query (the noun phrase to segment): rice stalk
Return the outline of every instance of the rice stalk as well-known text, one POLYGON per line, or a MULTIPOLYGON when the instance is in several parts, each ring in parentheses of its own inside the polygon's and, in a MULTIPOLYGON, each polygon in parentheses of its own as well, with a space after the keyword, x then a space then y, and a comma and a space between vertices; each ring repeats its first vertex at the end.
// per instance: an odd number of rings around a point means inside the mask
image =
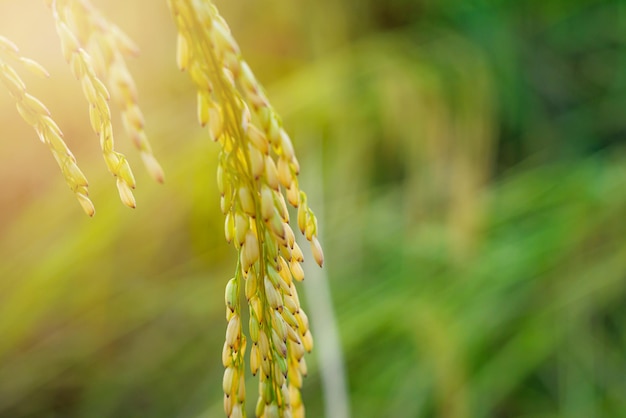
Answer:
POLYGON ((49 77, 48 73, 45 68, 35 61, 20 55, 18 47, 7 38, 0 36, 0 80, 15 102, 19 114, 35 131, 42 142, 48 145, 68 185, 73 192, 87 215, 91 216, 95 215, 95 208, 88 196, 88 181, 76 163, 76 159, 63 140, 63 133, 51 116, 50 112, 41 101, 27 92, 25 84, 13 66, 7 62, 11 60, 18 62, 27 70, 41 77, 49 77))
POLYGON ((307 203, 306 194, 299 189, 297 177, 300 169, 291 140, 250 68, 244 60, 227 24, 212 3, 190 0, 168 0, 178 32, 176 59, 179 69, 188 73, 197 90, 197 104, 199 124, 207 127, 209 137, 221 145, 217 176, 218 188, 221 194, 221 209, 225 216, 225 239, 238 250, 239 259, 234 277, 228 281, 225 294, 227 327, 222 359, 225 370, 223 384, 225 413, 230 417, 245 417, 245 355, 247 339, 242 330, 242 308, 239 295, 245 295, 249 311, 248 335, 252 341, 249 358, 251 373, 259 376, 259 392, 255 414, 260 417, 304 417, 304 410, 300 390, 307 368, 303 353, 312 351, 313 342, 307 316, 301 308, 294 282, 305 279, 302 267, 303 255, 290 225, 287 202, 297 209, 297 225, 310 243, 314 259, 321 267, 324 256, 317 237, 317 219, 307 203))
POLYGON ((119 28, 111 24, 99 14, 87 0, 49 0, 48 3, 51 8, 64 57, 70 66, 71 72, 80 83, 85 97, 88 101, 91 126, 93 130, 99 137, 103 156, 109 172, 115 176, 120 197, 123 203, 132 208, 137 205, 132 190, 136 185, 135 179, 126 157, 114 149, 114 140, 109 103, 110 93, 104 82, 107 82, 121 106, 125 126, 136 146, 140 151, 143 160, 152 176, 159 182, 163 182, 163 172, 153 155, 145 134, 143 117, 137 103, 136 89, 123 59, 124 54, 136 54, 137 49, 119 28))
POLYGON ((68 12, 74 25, 77 37, 81 43, 92 57, 96 74, 103 79, 108 87, 113 99, 121 109, 121 115, 125 130, 135 146, 139 151, 142 159, 148 171, 155 180, 161 184, 164 180, 164 173, 154 155, 144 129, 144 118, 138 103, 138 94, 134 80, 127 67, 125 58, 138 57, 139 49, 131 39, 117 26, 109 21, 94 7, 86 0, 68 2, 68 12))

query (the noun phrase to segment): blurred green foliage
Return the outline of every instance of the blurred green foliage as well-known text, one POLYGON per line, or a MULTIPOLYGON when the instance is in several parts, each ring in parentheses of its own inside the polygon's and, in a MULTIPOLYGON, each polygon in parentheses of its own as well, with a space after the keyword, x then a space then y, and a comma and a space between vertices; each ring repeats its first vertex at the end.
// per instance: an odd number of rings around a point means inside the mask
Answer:
MULTIPOLYGON (((310 203, 320 216, 328 275, 348 373, 350 404, 354 417, 626 417, 626 161, 624 150, 626 95, 626 7, 622 1, 512 1, 353 0, 331 1, 245 0, 219 3, 247 57, 294 137, 305 183, 321 183, 319 196, 310 195, 310 203)), ((139 176, 138 209, 132 212, 121 206, 96 152, 84 151, 98 215, 85 219, 52 164, 36 167, 42 148, 34 146, 7 183, 0 232, 0 417, 213 417, 222 415, 220 352, 225 328, 222 289, 234 269, 235 256, 224 242, 214 175, 217 149, 195 125, 192 89, 174 69, 174 32, 166 10, 144 0, 131 7, 124 2, 97 2, 138 41, 145 55, 135 64, 150 135, 166 171, 166 187, 158 187, 139 176), (149 4, 154 25, 144 24, 140 11, 149 4)), ((309 417, 324 416, 320 374, 313 354, 303 393, 309 417)), ((75 121, 74 112, 85 105, 79 100, 50 109, 66 119, 66 133, 90 138, 87 119, 75 121)), ((7 137, 3 128, 0 166, 7 167, 28 141, 7 137)), ((17 117, 2 99, 3 122, 17 117)), ((325 338, 324 330, 311 324, 317 340, 325 338)), ((250 399, 257 390, 251 380, 250 399)))

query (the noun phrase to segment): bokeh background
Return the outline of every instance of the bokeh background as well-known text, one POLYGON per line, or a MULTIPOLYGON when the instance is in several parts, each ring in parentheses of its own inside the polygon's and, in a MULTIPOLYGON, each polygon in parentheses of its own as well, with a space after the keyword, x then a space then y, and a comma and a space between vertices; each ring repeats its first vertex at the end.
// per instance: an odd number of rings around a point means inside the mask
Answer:
MULTIPOLYGON (((605 0, 506 1, 502 0, 215 0, 292 136, 302 167, 301 181, 320 220, 327 261, 323 272, 313 270, 300 292, 313 301, 328 285, 333 307, 308 302, 312 325, 319 347, 331 342, 335 324, 341 348, 331 369, 346 372, 348 409, 353 417, 530 418, 626 418, 626 2, 605 0)), ((7 93, 0 95, 0 418, 106 417, 201 418, 222 416, 221 351, 225 327, 222 289, 236 267, 234 250, 225 243, 215 176, 218 148, 196 124, 193 85, 175 67, 175 31, 165 0, 92 1, 137 42, 143 55, 129 64, 138 85, 149 136, 167 175, 163 187, 150 181, 116 118, 117 143, 136 169, 138 207, 133 211, 122 206, 89 127, 87 104, 63 60, 49 11, 40 0, 1 0, 0 31, 50 70, 50 81, 24 76, 29 90, 50 108, 89 181, 97 216, 87 219, 68 190, 50 153, 18 115, 7 93)), ((303 394, 309 417, 347 418, 340 405, 328 405, 323 390, 333 385, 322 376, 318 350, 311 354, 303 394)), ((254 407, 255 383, 251 378, 248 394, 254 407)))

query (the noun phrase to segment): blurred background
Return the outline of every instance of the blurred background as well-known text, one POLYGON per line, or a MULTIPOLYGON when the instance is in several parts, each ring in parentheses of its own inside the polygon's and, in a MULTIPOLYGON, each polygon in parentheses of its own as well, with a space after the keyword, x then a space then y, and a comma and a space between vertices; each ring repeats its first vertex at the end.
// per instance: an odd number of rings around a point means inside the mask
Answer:
MULTIPOLYGON (((327 262, 323 271, 312 270, 301 292, 310 301, 326 282, 331 289, 332 309, 309 304, 308 315, 335 319, 343 358, 347 384, 347 401, 352 417, 531 418, 626 417, 626 3, 620 1, 378 0, 216 0, 249 62, 291 134, 302 166, 301 181, 320 220, 327 262)), ((225 243, 215 176, 218 148, 196 124, 193 86, 175 66, 175 30, 165 1, 92 1, 139 44, 143 55, 129 63, 138 85, 149 137, 167 175, 163 187, 151 181, 115 117, 117 147, 129 157, 138 181, 136 210, 125 209, 101 158, 97 139, 89 128, 87 104, 63 59, 49 11, 40 0, 1 0, 0 31, 19 45, 23 55, 39 60, 52 73, 49 81, 23 75, 29 90, 49 107, 88 178, 97 213, 92 220, 83 214, 49 152, 17 114, 8 93, 0 96, 0 418, 106 417, 201 418, 222 416, 221 353, 225 329, 223 287, 235 269, 235 250, 225 243)), ((345 418, 333 405, 326 406, 318 350, 307 357, 309 372, 302 392, 309 417, 345 418)), ((319 348, 332 336, 332 327, 313 321, 312 328, 319 348)), ((254 408, 257 384, 250 378, 249 407, 254 408)))

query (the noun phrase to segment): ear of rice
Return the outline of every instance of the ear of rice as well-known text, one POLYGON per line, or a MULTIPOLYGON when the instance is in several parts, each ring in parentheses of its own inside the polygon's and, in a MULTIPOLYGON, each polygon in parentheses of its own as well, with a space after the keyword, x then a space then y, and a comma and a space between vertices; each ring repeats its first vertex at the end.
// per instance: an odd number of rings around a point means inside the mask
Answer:
MULTIPOLYGON (((306 315, 300 306, 294 281, 303 280, 302 253, 295 243, 285 202, 285 193, 289 202, 296 207, 304 200, 303 215, 298 217, 302 231, 311 242, 314 258, 321 266, 323 255, 318 239, 315 216, 306 203, 306 195, 299 189, 297 177, 300 168, 290 139, 249 66, 242 58, 240 49, 227 24, 210 1, 168 0, 178 31, 178 48, 176 60, 180 69, 188 73, 198 92, 198 118, 201 126, 208 126, 208 137, 219 142, 221 149, 218 172, 218 187, 222 195, 222 209, 226 216, 225 230, 228 239, 239 252, 239 261, 235 276, 228 284, 227 312, 231 315, 240 315, 240 298, 233 295, 233 290, 244 292, 251 312, 249 331, 252 338, 251 369, 260 379, 257 416, 303 416, 304 411, 299 392, 306 367, 303 357, 304 352, 312 349, 313 342, 306 315)), ((237 407, 244 409, 243 390, 237 390, 231 376, 235 372, 229 360, 225 375, 225 413, 231 417, 237 407)), ((236 368, 244 363, 244 351, 226 347, 226 359, 233 359, 236 368)), ((230 321, 226 338, 229 347, 236 341, 230 321)), ((239 325, 237 338, 243 338, 239 325)))
POLYGON ((19 114, 35 131, 42 142, 47 144, 53 156, 57 162, 68 185, 75 195, 79 203, 87 215, 91 216, 95 215, 95 208, 88 196, 88 181, 78 166, 74 157, 64 141, 62 132, 51 116, 50 112, 41 101, 27 92, 25 85, 17 70, 7 62, 12 59, 19 63, 28 71, 47 78, 48 73, 43 66, 31 59, 21 56, 16 45, 6 38, 0 36, 0 82, 7 90, 15 102, 19 114))

